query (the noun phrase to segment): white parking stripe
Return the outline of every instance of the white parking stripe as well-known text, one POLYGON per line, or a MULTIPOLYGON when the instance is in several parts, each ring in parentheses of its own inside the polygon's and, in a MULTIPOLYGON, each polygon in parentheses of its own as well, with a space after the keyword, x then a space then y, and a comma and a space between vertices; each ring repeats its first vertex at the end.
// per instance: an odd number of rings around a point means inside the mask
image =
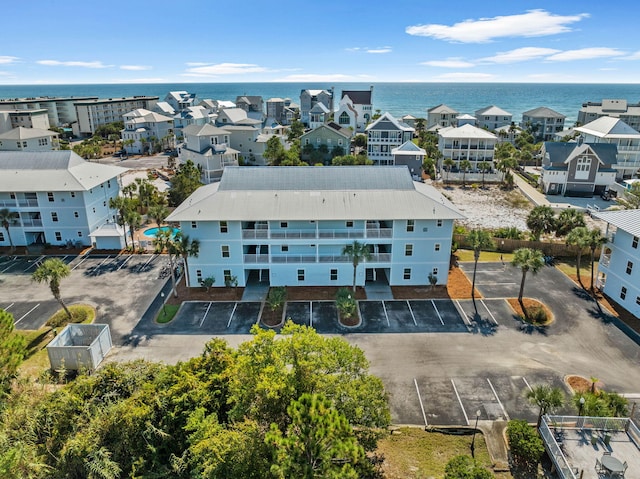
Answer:
POLYGON ((434 300, 432 298, 431 302, 433 307, 434 308, 441 323, 441 325, 443 325, 445 324, 440 314, 438 309, 435 304, 434 300))
POLYGON ((480 301, 487 311, 492 319, 496 326, 498 326, 498 323, 496 319, 485 303, 484 300, 481 299, 480 301))
POLYGON ((469 319, 467 315, 464 311, 458 300, 456 298, 455 302, 454 302, 457 308, 459 313, 462 318, 465 325, 469 326, 471 325, 469 319))
POLYGON ((311 300, 309 303, 310 327, 313 327, 313 303, 311 300))
POLYGON ((462 403, 453 379, 450 379, 451 383, 453 387, 454 391, 464 415, 467 426, 471 425, 470 424, 466 411, 462 403))
POLYGON ((206 317, 212 305, 212 302, 209 302, 209 304, 200 322, 199 327, 200 328, 203 324, 206 317))
POLYGON ((151 257, 140 267, 146 267, 156 256, 156 254, 152 254, 151 257))
POLYGON ((3 273, 8 270, 12 268, 13 264, 10 265, 6 268, 1 271, 0 272, 1 273, 3 273))
MULTIPOLYGON (((233 309, 228 322, 227 327, 228 328, 229 328, 234 316, 238 304, 237 301, 234 305, 233 309)), ((206 312, 205 315, 206 317, 206 312)), ((211 303, 210 304, 211 306, 211 303)), ((208 313, 208 310, 207 311, 208 313)))
POLYGON ((35 266, 39 266, 41 260, 47 257, 45 255, 41 255, 41 256, 32 262, 32 264, 25 269, 24 268, 24 272, 26 272, 30 269, 35 266))
POLYGON ((503 405, 500 400, 489 378, 487 378, 487 381, 499 405, 503 412, 505 418, 508 422, 510 420, 509 416, 503 405))
POLYGON ((7 311, 16 303, 12 303, 7 306, 8 307, 2 308, 6 311, 7 311))
POLYGON ((14 322, 14 325, 16 325, 27 316, 37 308, 40 304, 38 304, 35 306, 30 310, 26 313, 20 318, 14 322))
POLYGON ((104 259, 98 266, 99 267, 100 267, 108 261, 111 257, 112 256, 106 256, 108 257, 104 259))
POLYGON ((384 312, 388 326, 389 327, 390 327, 390 323, 386 308, 385 303, 386 302, 382 301, 382 304, 384 312))
POLYGON ((73 271, 74 270, 84 262, 88 257, 89 256, 85 256, 82 260, 75 265, 71 270, 73 271))
POLYGON ((124 262, 122 262, 120 266, 117 268, 117 272, 118 271, 123 268, 128 261, 134 256, 132 255, 131 255, 126 258, 124 262))
POLYGON ((527 387, 530 391, 533 391, 532 387, 530 385, 526 379, 527 378, 523 377, 522 378, 527 387))
POLYGON ((416 379, 414 377, 414 382, 419 401, 420 406, 424 420, 425 428, 429 426, 428 425, 425 411, 422 399, 419 390, 418 384, 416 379))
POLYGON ((417 326, 417 323, 413 312, 410 304, 408 300, 406 302, 410 312, 415 326, 417 326))

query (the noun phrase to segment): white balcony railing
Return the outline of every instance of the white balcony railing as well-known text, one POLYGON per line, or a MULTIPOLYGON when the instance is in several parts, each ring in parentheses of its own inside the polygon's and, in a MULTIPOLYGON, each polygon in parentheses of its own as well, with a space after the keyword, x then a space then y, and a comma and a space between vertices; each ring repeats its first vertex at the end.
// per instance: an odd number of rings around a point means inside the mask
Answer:
POLYGON ((393 228, 373 228, 369 227, 365 230, 361 229, 350 230, 342 229, 325 229, 313 230, 309 229, 299 230, 294 230, 290 229, 273 231, 265 229, 242 229, 242 239, 317 239, 348 239, 371 238, 391 238, 393 234, 393 228))
POLYGON ((604 254, 606 255, 602 255, 599 265, 605 267, 609 267, 611 258, 610 254, 604 254))
POLYGON ((22 226, 25 227, 41 227, 43 224, 41 219, 23 219, 22 222, 22 226))
MULTIPOLYGON (((340 255, 278 255, 258 254, 244 254, 244 264, 254 264, 261 263, 266 264, 270 263, 277 264, 291 264, 314 263, 347 263, 352 261, 348 256, 340 255)), ((371 259, 366 263, 389 263, 391 260, 391 253, 376 253, 371 255, 371 259)))

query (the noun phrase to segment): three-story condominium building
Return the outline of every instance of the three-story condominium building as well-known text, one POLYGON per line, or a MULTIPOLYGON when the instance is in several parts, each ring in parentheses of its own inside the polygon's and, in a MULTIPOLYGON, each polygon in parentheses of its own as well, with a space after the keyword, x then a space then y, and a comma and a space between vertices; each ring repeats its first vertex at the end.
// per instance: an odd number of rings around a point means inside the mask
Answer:
POLYGON ((226 278, 237 277, 239 287, 256 280, 266 281, 273 286, 343 286, 352 284, 354 271, 351 258, 343 254, 344 247, 356 241, 368 245, 372 255, 357 268, 357 284, 362 285, 368 280, 386 280, 391 285, 429 285, 429 275, 436 276, 438 284, 446 284, 454 220, 464 217, 455 207, 431 186, 412 181, 407 167, 368 168, 359 166, 310 168, 288 167, 227 167, 220 182, 200 187, 166 219, 172 222, 180 222, 182 233, 200 241, 199 256, 188 259, 188 284, 197 285, 203 278, 216 277, 215 286, 223 286, 226 278))
POLYGON ((640 319, 640 209, 631 210, 605 211, 593 213, 593 216, 608 223, 606 233, 609 242, 603 247, 598 267, 598 287, 612 299, 640 319))
POLYGON ((117 196, 120 189, 118 178, 127 169, 111 165, 105 165, 86 161, 71 150, 41 152, 0 152, 0 208, 17 213, 18 217, 9 225, 9 235, 3 228, 0 232, 0 246, 25 246, 48 243, 60 246, 69 242, 90 245, 90 234, 103 225, 114 221, 116 212, 109 209, 109 199, 117 196))

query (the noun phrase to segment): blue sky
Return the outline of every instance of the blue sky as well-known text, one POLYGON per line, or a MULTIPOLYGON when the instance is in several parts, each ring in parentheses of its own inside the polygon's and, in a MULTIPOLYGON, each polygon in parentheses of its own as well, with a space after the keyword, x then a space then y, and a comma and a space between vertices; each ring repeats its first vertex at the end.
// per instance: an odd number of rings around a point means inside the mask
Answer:
POLYGON ((104 2, 32 0, 4 5, 0 51, 0 84, 203 82, 331 81, 356 82, 414 81, 425 82, 501 82, 640 83, 640 4, 635 0, 562 2, 514 0, 458 0, 450 2, 423 0, 328 0, 318 1, 190 0, 172 1, 112 0, 104 2))

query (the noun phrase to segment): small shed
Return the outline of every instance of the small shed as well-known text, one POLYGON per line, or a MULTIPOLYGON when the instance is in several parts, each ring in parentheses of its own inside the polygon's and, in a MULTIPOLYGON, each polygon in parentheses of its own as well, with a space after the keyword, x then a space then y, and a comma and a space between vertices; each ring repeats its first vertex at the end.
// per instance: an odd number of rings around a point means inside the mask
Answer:
POLYGON ((114 250, 119 250, 124 248, 126 243, 125 238, 126 231, 123 227, 114 223, 109 222, 102 225, 90 233, 92 246, 97 249, 114 250))
POLYGON ((112 348, 112 343, 109 326, 105 324, 69 324, 46 346, 52 370, 58 369, 77 370, 82 369, 95 370, 112 348))

